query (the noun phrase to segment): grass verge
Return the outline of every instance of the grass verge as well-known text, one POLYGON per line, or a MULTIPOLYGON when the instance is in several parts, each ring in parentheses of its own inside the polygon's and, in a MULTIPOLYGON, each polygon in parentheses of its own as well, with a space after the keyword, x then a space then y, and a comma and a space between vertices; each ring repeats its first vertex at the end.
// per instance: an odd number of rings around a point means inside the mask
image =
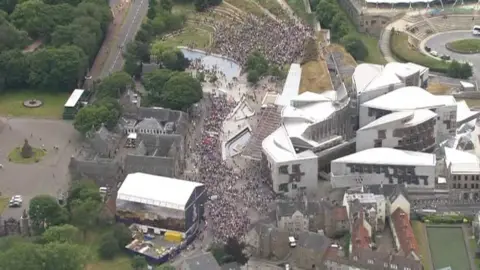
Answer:
POLYGON ((5 197, 0 197, 0 214, 2 214, 5 209, 8 205, 9 201, 9 198, 5 197))
POLYGON ((198 27, 188 26, 182 30, 184 31, 177 35, 168 38, 163 41, 166 45, 170 47, 185 46, 190 46, 193 44, 195 48, 201 49, 205 49, 210 46, 211 36, 211 32, 208 30, 200 26, 198 27))
POLYGON ((310 61, 302 65, 302 75, 301 77, 299 93, 302 93, 308 91, 317 93, 321 93, 328 90, 332 90, 332 86, 331 84, 330 77, 325 61, 310 61))
POLYGON ((314 14, 309 14, 307 13, 305 5, 303 0, 287 0, 286 2, 298 17, 299 17, 310 24, 312 23, 312 15, 314 16, 314 14))
POLYGON ((41 118, 46 118, 61 119, 63 112, 65 103, 69 96, 69 93, 49 93, 38 90, 17 90, 13 91, 9 91, 0 95, 0 115, 9 116, 41 118), (28 108, 23 106, 23 102, 29 99, 37 99, 42 101, 43 105, 37 108, 28 108))
MULTIPOLYGON (((289 17, 285 10, 283 9, 277 1, 278 0, 256 0, 259 4, 269 11, 279 19, 284 20, 288 19, 289 17)), ((243 0, 246 1, 250 1, 248 0, 243 0)))
POLYGON ((399 60, 403 62, 410 62, 429 67, 431 71, 446 73, 448 68, 448 63, 444 61, 441 61, 425 55, 420 52, 413 49, 408 42, 408 34, 400 32, 396 32, 392 34, 390 41, 391 50, 394 56, 399 60))
POLYGON ((262 10, 260 10, 258 6, 254 3, 250 1, 246 0, 231 0, 227 1, 224 1, 220 6, 224 5, 228 8, 229 8, 228 5, 226 5, 224 4, 226 3, 230 4, 238 8, 239 9, 257 16, 263 16, 264 14, 262 10))
POLYGON ((33 154, 32 157, 28 158, 23 158, 21 155, 22 147, 17 147, 11 151, 8 156, 9 161, 15 163, 24 164, 28 164, 35 163, 41 160, 42 157, 45 156, 46 152, 41 149, 35 148, 32 147, 33 154))
POLYGON ((463 53, 467 54, 472 53, 476 53, 480 51, 480 40, 478 39, 463 39, 461 40, 457 40, 446 44, 447 48, 454 51, 458 53, 463 53))
POLYGON ((416 239, 418 243, 420 252, 420 257, 424 270, 433 270, 435 269, 431 269, 431 257, 429 252, 427 236, 425 234, 424 225, 422 222, 418 221, 412 221, 412 226, 414 233, 416 239))

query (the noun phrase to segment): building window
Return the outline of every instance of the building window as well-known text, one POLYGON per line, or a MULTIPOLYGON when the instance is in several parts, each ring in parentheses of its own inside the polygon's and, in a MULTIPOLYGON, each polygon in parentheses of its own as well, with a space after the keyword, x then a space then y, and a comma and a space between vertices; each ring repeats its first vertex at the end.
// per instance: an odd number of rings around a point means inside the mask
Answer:
POLYGON ((367 262, 369 264, 374 264, 374 261, 372 259, 368 259, 367 262))
POLYGON ((474 189, 475 188, 475 184, 471 184, 471 188, 474 189))
POLYGON ((475 184, 475 188, 478 189, 479 188, 479 184, 477 184, 479 183, 475 184))
POLYGON ((480 180, 480 179, 479 175, 476 175, 475 178, 475 180, 478 180, 476 181, 480 180))
POLYGON ((452 188, 456 189, 454 188, 456 188, 456 184, 454 183, 452 186, 452 188))
POLYGON ((468 180, 468 176, 466 174, 464 177, 464 180, 468 180))
POLYGON ((395 264, 392 264, 390 265, 391 269, 396 269, 399 267, 395 264))
POLYGON ((456 180, 456 175, 453 175, 453 180, 456 180))
POLYGON ((468 189, 468 186, 465 182, 464 187, 464 189, 468 189))
POLYGON ((288 184, 286 183, 282 183, 284 184, 280 184, 279 187, 279 191, 288 192, 288 184))
POLYGON ((292 189, 297 189, 297 184, 292 184, 292 189))
POLYGON ((358 261, 358 256, 353 256, 354 261, 358 261))
POLYGON ((386 130, 379 130, 378 133, 378 139, 385 139, 386 137, 386 130))
POLYGON ((279 173, 282 174, 288 174, 288 165, 283 165, 279 167, 279 173))
POLYGON ((374 148, 381 147, 382 147, 382 140, 376 139, 374 141, 374 148))

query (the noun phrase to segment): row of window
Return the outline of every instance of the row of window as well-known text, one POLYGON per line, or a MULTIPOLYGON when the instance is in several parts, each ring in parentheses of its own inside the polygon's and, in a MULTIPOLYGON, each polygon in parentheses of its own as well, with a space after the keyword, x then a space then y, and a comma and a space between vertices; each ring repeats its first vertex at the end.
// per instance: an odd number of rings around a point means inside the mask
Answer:
MULTIPOLYGON (((390 267, 392 269, 398 269, 398 265, 396 264, 390 264, 386 262, 384 262, 384 268, 386 268, 390 267)), ((372 259, 368 259, 367 262, 368 264, 372 264, 372 265, 376 262, 372 259)), ((358 256, 353 256, 353 260, 356 261, 358 261, 358 256)), ((404 267, 404 270, 412 270, 408 267, 404 267)))
POLYGON ((375 173, 379 174, 383 173, 387 175, 392 175, 390 174, 399 175, 415 175, 415 167, 413 166, 392 166, 386 165, 354 164, 347 164, 346 166, 350 169, 350 173, 375 173))
MULTIPOLYGON (((453 185, 452 183, 452 187, 458 189, 462 189, 462 184, 458 183, 459 184, 454 183, 453 185)), ((470 188, 473 189, 479 189, 479 185, 478 183, 476 184, 470 184, 470 188)), ((463 184, 463 189, 469 189, 468 184, 463 184)))
MULTIPOLYGON (((463 175, 463 180, 471 180, 480 181, 480 175, 463 175)), ((462 175, 453 175, 452 178, 454 180, 462 180, 462 175)))

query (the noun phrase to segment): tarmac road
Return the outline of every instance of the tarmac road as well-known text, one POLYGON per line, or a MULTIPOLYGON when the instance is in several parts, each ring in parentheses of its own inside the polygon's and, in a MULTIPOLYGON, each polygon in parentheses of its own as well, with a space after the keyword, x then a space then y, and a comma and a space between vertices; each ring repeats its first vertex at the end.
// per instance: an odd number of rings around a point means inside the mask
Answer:
POLYGON ((473 64, 473 68, 474 78, 476 81, 480 81, 480 54, 459 54, 448 50, 444 45, 448 43, 457 40, 465 39, 480 38, 473 36, 471 31, 454 31, 450 32, 446 32, 434 35, 427 40, 426 39, 425 45, 431 48, 439 53, 439 55, 445 54, 450 55, 452 59, 459 61, 467 61, 473 64))
MULTIPOLYGON (((131 0, 132 2, 118 35, 116 38, 115 46, 111 48, 107 59, 104 66, 101 77, 106 76, 114 72, 122 70, 123 65, 123 58, 122 53, 128 43, 133 40, 136 34, 140 27, 143 20, 147 13, 148 9, 148 0, 131 0)), ((111 0, 110 3, 111 6, 116 4, 120 0, 111 0)))

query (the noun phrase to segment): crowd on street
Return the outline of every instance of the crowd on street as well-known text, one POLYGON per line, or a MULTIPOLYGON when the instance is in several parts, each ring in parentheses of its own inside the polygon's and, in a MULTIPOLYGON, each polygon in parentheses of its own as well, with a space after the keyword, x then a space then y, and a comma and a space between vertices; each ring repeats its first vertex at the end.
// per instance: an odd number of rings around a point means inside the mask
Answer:
POLYGON ((224 21, 215 23, 214 46, 218 53, 226 56, 238 61, 241 65, 245 65, 250 54, 255 51, 261 52, 270 62, 280 65, 289 64, 298 61, 302 56, 304 48, 304 44, 308 37, 312 37, 312 32, 311 28, 300 23, 288 22, 278 22, 266 16, 259 17, 248 15, 243 22, 225 23, 224 21))
POLYGON ((205 217, 207 221, 207 228, 213 233, 213 237, 216 242, 226 242, 229 237, 240 237, 244 235, 250 222, 247 213, 249 209, 254 209, 262 214, 268 212, 268 206, 273 200, 274 196, 270 190, 261 188, 262 184, 260 177, 260 167, 236 169, 234 164, 230 165, 222 158, 221 141, 221 135, 223 131, 223 122, 227 116, 236 107, 236 102, 230 100, 224 95, 211 95, 207 99, 212 103, 203 124, 201 136, 192 150, 195 155, 193 163, 198 173, 191 179, 205 184, 210 198, 205 207, 205 217))

